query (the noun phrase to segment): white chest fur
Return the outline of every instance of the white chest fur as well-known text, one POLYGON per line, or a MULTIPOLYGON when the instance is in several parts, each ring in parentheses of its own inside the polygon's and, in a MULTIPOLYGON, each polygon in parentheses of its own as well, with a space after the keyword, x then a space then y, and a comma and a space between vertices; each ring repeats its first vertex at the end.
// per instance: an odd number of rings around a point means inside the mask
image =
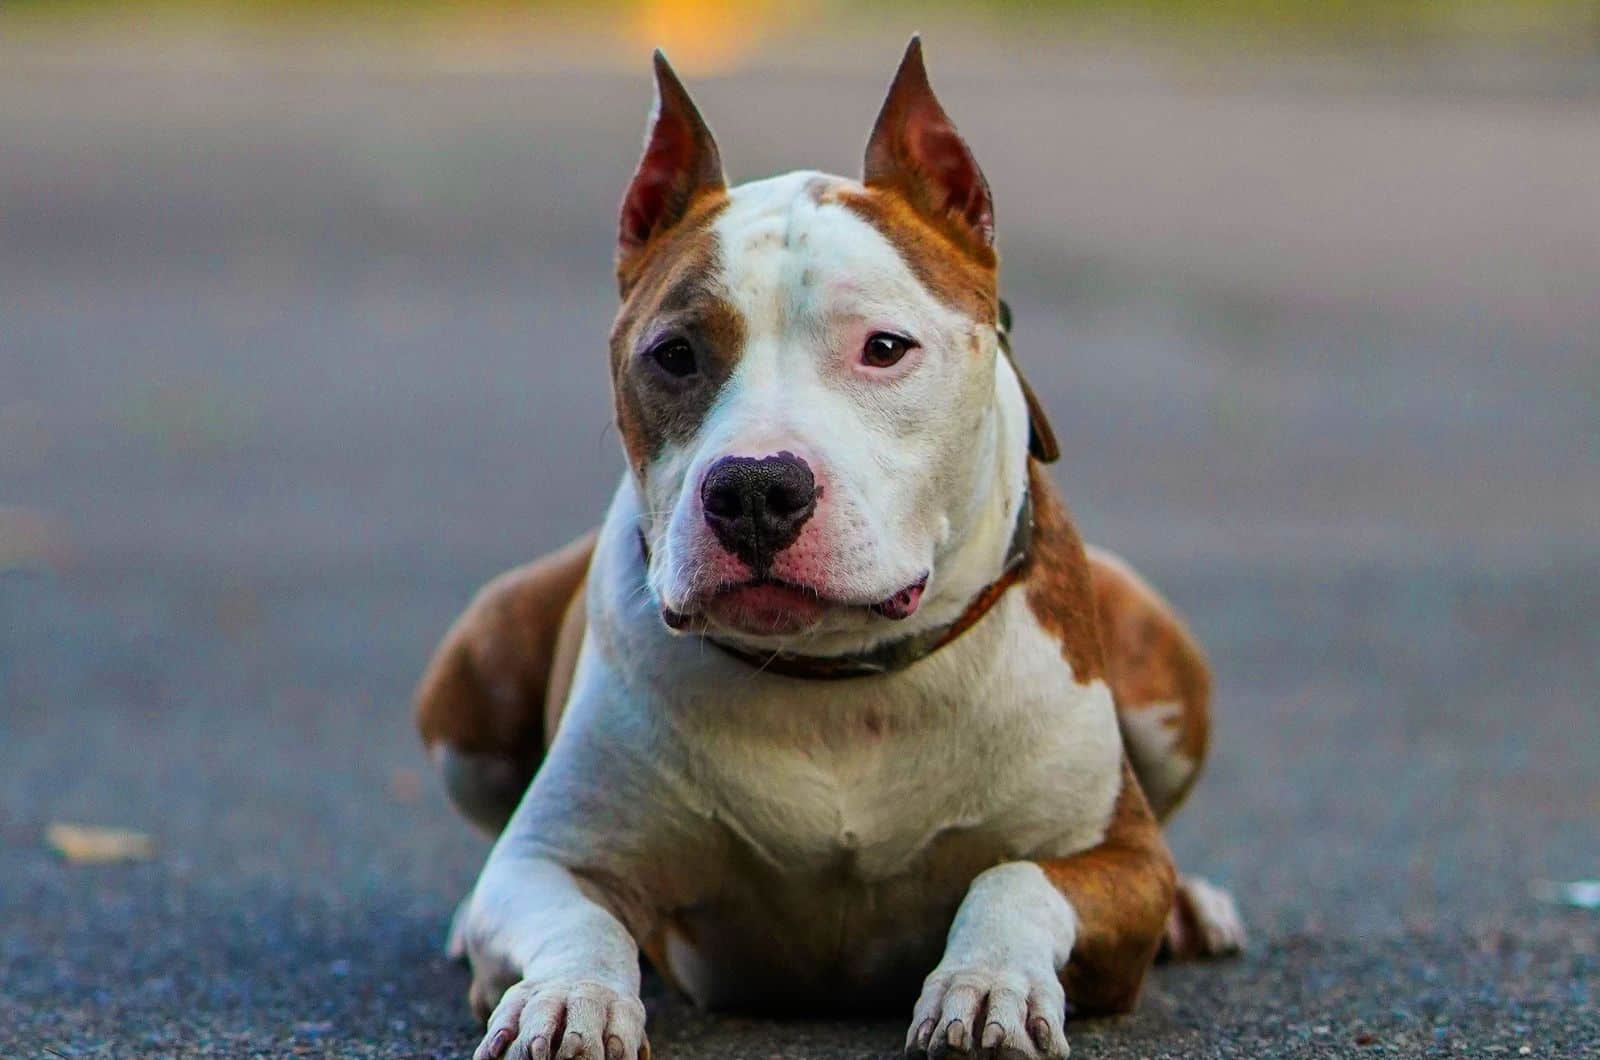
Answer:
POLYGON ((722 822, 763 862, 799 870, 824 867, 847 855, 865 882, 910 872, 937 837, 961 831, 989 835, 1012 857, 1058 855, 1085 848, 1099 840, 1116 794, 1121 750, 1110 694, 1101 682, 1077 685, 1055 642, 1034 622, 1020 591, 1012 591, 965 640, 899 674, 883 678, 827 683, 769 679, 722 682, 715 688, 687 684, 658 706, 680 714, 690 769, 722 822))

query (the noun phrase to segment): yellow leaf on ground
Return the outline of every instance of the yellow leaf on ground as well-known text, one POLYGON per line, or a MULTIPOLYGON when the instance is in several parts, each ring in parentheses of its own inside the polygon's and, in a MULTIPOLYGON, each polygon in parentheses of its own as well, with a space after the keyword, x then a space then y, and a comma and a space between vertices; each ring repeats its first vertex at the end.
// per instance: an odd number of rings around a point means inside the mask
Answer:
POLYGON ((58 822, 48 825, 45 836, 47 843, 71 863, 90 864, 147 860, 153 856, 154 846, 149 834, 129 830, 58 822))

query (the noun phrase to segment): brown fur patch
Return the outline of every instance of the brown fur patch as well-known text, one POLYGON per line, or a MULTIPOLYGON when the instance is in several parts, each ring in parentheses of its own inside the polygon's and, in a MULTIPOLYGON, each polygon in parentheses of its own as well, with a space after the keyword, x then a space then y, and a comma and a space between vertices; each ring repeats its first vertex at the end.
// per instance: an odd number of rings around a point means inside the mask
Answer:
POLYGON ((1104 550, 1089 548, 1088 553, 1108 679, 1120 716, 1156 704, 1178 703, 1182 711, 1169 722, 1177 730, 1173 753, 1183 755, 1191 769, 1187 783, 1178 791, 1153 791, 1146 778, 1140 777, 1158 817, 1165 819, 1176 807, 1196 779, 1210 740, 1210 671, 1202 650, 1173 607, 1119 557, 1104 550))
POLYGON ((483 588, 447 634, 421 680, 416 698, 416 723, 425 744, 446 743, 469 754, 493 753, 527 766, 530 774, 544 750, 544 705, 558 638, 568 606, 586 577, 595 539, 592 532, 529 564, 500 575, 483 588))
POLYGON ((913 36, 900 63, 868 140, 863 163, 863 181, 869 188, 891 190, 977 258, 993 263, 994 225, 991 189, 973 154, 933 92, 924 61, 920 39, 913 36))
POLYGON ((740 357, 745 339, 744 323, 720 289, 717 277, 720 250, 712 225, 728 200, 719 192, 697 202, 683 222, 650 245, 614 321, 610 339, 612 377, 618 429, 632 467, 640 476, 665 442, 691 438, 740 357), (680 381, 666 378, 640 355, 639 344, 654 337, 649 332, 664 326, 687 340, 695 350, 698 376, 680 381))
POLYGON ((1111 1014, 1130 1011, 1160 944, 1174 901, 1176 874, 1171 857, 1128 763, 1123 761, 1121 790, 1102 843, 1072 857, 1039 862, 1041 869, 1071 903, 1078 917, 1078 934, 1062 980, 1069 1000, 1078 1014, 1111 1014))
POLYGON ((1070 663, 1076 680, 1084 684, 1103 675, 1102 647, 1096 625, 1095 605, 1088 564, 1082 543, 1052 484, 1036 463, 1029 461, 1029 487, 1033 497, 1035 523, 1031 550, 1023 572, 1028 602, 1039 623, 1060 640, 1063 657, 1070 663))
POLYGON ((992 247, 974 247, 928 220, 899 191, 840 184, 821 191, 819 201, 839 203, 867 222, 891 244, 925 288, 940 301, 981 324, 993 326, 998 320, 998 259, 992 247))
POLYGON ((676 224, 660 233, 618 264, 619 292, 625 307, 641 284, 655 277, 658 282, 670 274, 672 263, 682 258, 689 248, 710 237, 710 226, 729 201, 726 188, 712 187, 696 192, 688 202, 681 218, 676 224))

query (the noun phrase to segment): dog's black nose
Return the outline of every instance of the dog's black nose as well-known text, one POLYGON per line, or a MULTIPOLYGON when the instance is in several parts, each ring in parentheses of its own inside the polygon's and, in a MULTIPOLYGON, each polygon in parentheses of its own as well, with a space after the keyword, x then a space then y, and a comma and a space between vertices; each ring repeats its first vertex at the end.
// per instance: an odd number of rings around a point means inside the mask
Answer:
POLYGON ((818 493, 813 473, 804 460, 786 451, 765 458, 725 457, 713 464, 704 478, 701 491, 705 520, 723 546, 746 562, 758 575, 765 572, 775 554, 792 543, 815 510, 818 493))

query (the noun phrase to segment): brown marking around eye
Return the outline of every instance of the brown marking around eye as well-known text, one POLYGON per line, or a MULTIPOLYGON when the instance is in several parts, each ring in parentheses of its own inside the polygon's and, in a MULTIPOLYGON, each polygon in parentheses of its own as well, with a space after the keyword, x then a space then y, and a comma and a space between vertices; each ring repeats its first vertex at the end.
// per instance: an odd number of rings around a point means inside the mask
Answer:
POLYGON ((743 351, 745 331, 744 322, 720 289, 718 240, 712 226, 728 200, 721 192, 704 197, 690 209, 683 221, 643 251, 637 268, 623 278, 624 298, 609 338, 617 426, 631 466, 640 477, 664 443, 688 439, 695 433, 743 351), (696 350, 698 377, 680 389, 667 386, 635 355, 645 330, 667 316, 679 321, 696 350))
POLYGON ((854 212, 887 239, 925 288, 940 301, 980 324, 995 325, 998 314, 998 256, 992 247, 974 245, 970 240, 959 240, 924 217, 901 193, 891 189, 868 188, 839 182, 813 192, 819 203, 835 202, 854 212))

